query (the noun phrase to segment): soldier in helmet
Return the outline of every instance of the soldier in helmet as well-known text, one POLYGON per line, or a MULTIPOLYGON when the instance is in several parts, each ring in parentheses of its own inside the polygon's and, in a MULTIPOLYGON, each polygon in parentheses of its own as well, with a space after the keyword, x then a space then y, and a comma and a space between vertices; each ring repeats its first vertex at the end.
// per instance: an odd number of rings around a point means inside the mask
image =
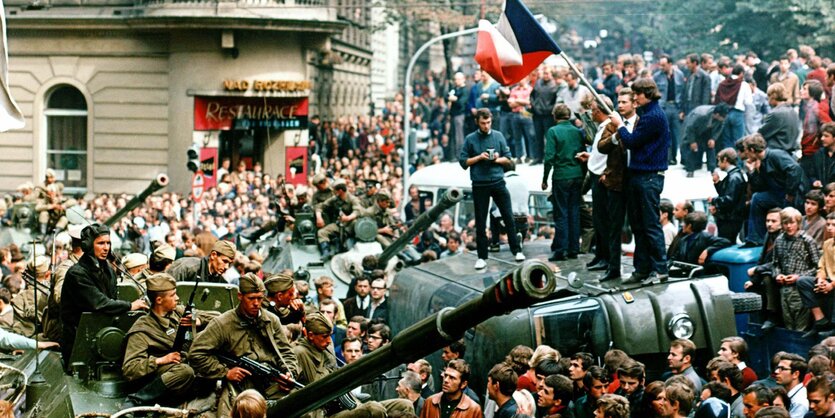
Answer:
POLYGON ((168 244, 161 244, 153 251, 149 259, 148 266, 143 270, 134 276, 138 282, 144 286, 146 280, 155 274, 165 272, 175 260, 176 256, 176 249, 168 244))
POLYGON ((285 330, 277 316, 262 308, 262 304, 266 290, 262 281, 254 273, 247 273, 240 278, 238 297, 239 304, 236 309, 225 312, 210 322, 204 331, 196 336, 189 353, 189 361, 198 376, 213 379, 224 379, 224 385, 218 401, 217 416, 221 418, 229 417, 234 398, 234 393, 247 389, 256 389, 268 399, 279 399, 287 394, 291 388, 287 385, 254 376, 247 370, 221 362, 216 355, 220 354, 232 357, 245 356, 256 361, 267 363, 292 378, 297 375, 298 368, 296 357, 286 336, 285 330))
POLYGON ((124 377, 129 381, 143 384, 139 391, 128 396, 122 408, 152 405, 166 395, 181 397, 187 394, 195 376, 193 369, 187 364, 184 353, 172 350, 179 327, 202 327, 218 314, 214 312, 197 312, 193 315, 183 316, 185 309, 179 302, 174 278, 167 273, 158 273, 149 277, 146 282, 148 297, 151 302, 151 311, 135 322, 126 335, 127 341, 122 370, 124 377))
POLYGON ((314 176, 312 181, 314 186, 316 190, 313 194, 310 203, 311 207, 315 208, 333 196, 333 191, 329 185, 328 178, 323 174, 321 173, 314 176))
POLYGON ((264 307, 269 311, 277 315, 283 325, 298 324, 303 320, 305 312, 304 302, 300 299, 297 291, 292 273, 282 272, 273 275, 266 279, 264 283, 267 293, 267 297, 264 301, 264 307))
POLYGON ((373 204, 367 207, 366 211, 366 215, 374 219, 378 228, 377 240, 384 248, 388 247, 397 236, 399 232, 397 228, 399 223, 390 212, 390 208, 392 203, 392 199, 388 192, 384 191, 378 191, 375 196, 375 200, 373 204))
POLYGON ((186 281, 202 281, 218 283, 228 283, 223 277, 223 275, 234 260, 236 255, 236 248, 234 243, 223 240, 218 240, 214 244, 210 253, 207 257, 184 257, 177 260, 172 263, 167 271, 170 274, 179 282, 186 281))
POLYGON ((148 257, 141 253, 130 253, 122 258, 121 262, 127 270, 131 277, 135 278, 144 270, 148 267, 148 257))
POLYGON ((364 210, 358 198, 348 193, 347 189, 347 185, 343 180, 339 179, 334 182, 333 189, 334 195, 316 207, 316 222, 319 229, 317 236, 322 257, 326 259, 330 257, 330 243, 332 239, 340 233, 340 225, 349 230, 351 224, 364 210))
POLYGON ((45 235, 48 231, 50 224, 57 230, 62 230, 67 227, 68 221, 65 212, 65 207, 62 201, 63 184, 56 182, 54 170, 47 168, 44 183, 37 187, 39 198, 35 208, 38 213, 38 218, 41 234, 45 235))
POLYGON ((295 193, 295 198, 290 204, 289 208, 289 212, 292 217, 295 217, 298 212, 301 212, 306 210, 309 202, 308 201, 309 196, 308 193, 308 189, 305 185, 301 185, 296 188, 295 193))
POLYGON ((14 313, 14 324, 12 328, 13 332, 27 337, 31 337, 35 335, 37 331, 36 324, 42 324, 44 311, 48 304, 50 277, 50 258, 41 255, 35 257, 27 263, 27 272, 23 274, 31 275, 35 280, 29 284, 12 298, 11 303, 14 313), (39 292, 37 296, 37 307, 35 304, 35 291, 39 292))

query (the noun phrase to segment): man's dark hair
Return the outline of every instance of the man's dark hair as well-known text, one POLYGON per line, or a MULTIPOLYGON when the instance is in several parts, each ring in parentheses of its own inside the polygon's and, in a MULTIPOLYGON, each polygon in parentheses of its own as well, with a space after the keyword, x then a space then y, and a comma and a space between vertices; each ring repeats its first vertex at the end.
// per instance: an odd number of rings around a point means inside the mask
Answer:
POLYGON ((720 161, 725 160, 733 166, 737 165, 738 159, 738 154, 734 148, 729 147, 721 150, 717 155, 717 159, 720 161))
POLYGON ((764 137, 758 133, 754 133, 743 138, 743 143, 746 150, 750 150, 758 153, 764 151, 766 148, 766 143, 764 137))
POLYGON ((380 323, 371 325, 368 329, 367 334, 371 334, 379 332, 384 344, 391 341, 391 333, 390 329, 387 325, 380 323))
POLYGON ((712 55, 708 53, 702 53, 700 57, 700 64, 704 64, 712 60, 713 60, 713 55, 712 55))
POLYGON ((698 233, 704 231, 707 225, 707 215, 703 212, 699 211, 695 211, 687 214, 684 218, 684 224, 691 226, 693 233, 698 233))
POLYGON ((732 71, 732 75, 736 75, 738 76, 743 74, 745 70, 743 66, 740 64, 736 64, 735 66, 734 64, 732 71))
POLYGON ((454 231, 452 231, 448 234, 447 238, 447 242, 451 241, 455 241, 459 243, 460 244, 461 243, 461 239, 460 234, 454 231))
POLYGON ((160 257, 155 253, 152 253, 149 259, 149 269, 155 272, 160 272, 164 271, 169 265, 173 263, 173 261, 169 259, 160 257))
POLYGON ((806 85, 809 96, 815 100, 819 102, 822 97, 824 92, 824 88, 820 81, 814 79, 806 80, 804 84, 806 85))
POLYGON ((359 324, 360 326, 361 332, 366 333, 368 328, 368 321, 364 316, 360 315, 355 315, 355 316, 350 317, 349 322, 354 322, 359 324))
POLYGON ((582 352, 578 352, 571 356, 569 360, 579 360, 582 366, 584 371, 587 371, 594 363, 593 357, 590 353, 582 352))
POLYGON ((551 113, 554 120, 557 121, 568 120, 571 116, 571 110, 566 104, 562 103, 557 103, 553 108, 551 113))
POLYGON ((558 374, 548 375, 544 380, 544 384, 554 390, 554 400, 560 400, 562 406, 568 406, 573 397, 573 382, 568 377, 558 374))
POLYGON ((645 367, 642 363, 635 360, 630 359, 623 363, 617 370, 617 374, 619 378, 623 376, 632 378, 637 379, 640 381, 645 379, 645 367))
POLYGON ((664 53, 660 54, 658 58, 659 64, 662 59, 665 59, 668 63, 672 63, 672 60, 668 54, 664 53))
POLYGON ((824 196, 822 192, 818 190, 811 190, 805 194, 805 200, 810 200, 816 202, 818 206, 818 212, 823 214, 824 210, 825 202, 824 196))
POLYGON ((716 114, 722 116, 723 118, 726 117, 729 112, 729 107, 726 103, 722 102, 715 105, 712 114, 716 114))
POLYGON ((756 402, 760 405, 766 404, 770 405, 772 398, 772 393, 770 389, 761 384, 753 384, 746 388, 742 391, 743 397, 751 393, 755 393, 756 402))
POLYGON ((506 396, 511 396, 516 389, 518 379, 518 375, 508 363, 498 363, 489 372, 488 377, 495 383, 499 383, 499 392, 506 396))
POLYGON ((492 114, 490 110, 486 108, 478 108, 476 112, 476 118, 477 122, 478 120, 492 118, 492 114))
POLYGON ((610 349, 605 353, 603 361, 606 370, 609 375, 615 375, 622 364, 632 359, 623 350, 617 349, 610 349))
POLYGON ((597 380, 603 383, 604 385, 609 383, 609 379, 605 369, 599 366, 594 365, 588 368, 583 378, 583 384, 587 391, 592 387, 593 380, 597 380))
POLYGON ((807 393, 819 392, 826 397, 830 394, 835 393, 835 376, 830 372, 826 372, 823 374, 812 378, 806 385, 807 393))
POLYGON ((695 356, 696 348, 694 343, 688 339, 676 339, 671 342, 671 347, 680 347, 682 351, 682 359, 686 356, 690 356, 691 363, 695 361, 695 356))
POLYGON ((368 282, 370 287, 370 281, 371 283, 370 277, 363 275, 357 277, 355 283, 355 287, 359 282, 364 281, 368 282))
POLYGON ((667 214, 667 216, 668 220, 672 220, 674 216, 673 214, 674 208, 674 207, 671 201, 667 199, 663 199, 660 201, 659 208, 659 212, 667 214))
POLYGON ((697 54, 693 53, 689 54, 688 54, 686 58, 689 63, 692 63, 699 64, 700 60, 699 56, 697 54))
POLYGON ((808 367, 807 363, 805 359, 799 355, 792 353, 785 353, 780 357, 780 361, 786 360, 790 361, 791 373, 799 372, 799 379, 802 380, 806 373, 808 367))
POLYGON ((717 370, 717 375, 720 380, 724 381, 727 379, 731 387, 739 391, 743 388, 743 378, 742 371, 735 365, 731 363, 723 363, 717 370))
POLYGON ((631 87, 635 94, 643 94, 647 99, 652 100, 657 100, 661 98, 661 96, 657 86, 653 79, 648 77, 640 78, 633 82, 631 87))
POLYGON ((0 287, 0 300, 2 300, 5 304, 9 304, 11 301, 11 295, 10 290, 4 287, 0 287))
POLYGON ((517 375, 521 375, 527 372, 530 368, 529 363, 534 351, 530 347, 523 345, 518 345, 512 349, 505 359, 505 363, 513 368, 517 375))
POLYGON ((457 354, 459 358, 463 358, 465 354, 466 350, 466 345, 464 341, 463 340, 460 340, 450 343, 448 347, 450 351, 457 354))
POLYGON ((759 409, 755 415, 755 418, 790 418, 790 413, 783 407, 770 406, 759 409))
POLYGON ((341 344, 344 353, 345 348, 348 343, 359 342, 362 347, 362 341, 360 338, 351 336, 353 337, 348 337, 344 338, 341 344))
POLYGON ((535 368, 535 374, 538 375, 549 376, 563 373, 564 368, 559 362, 554 360, 548 359, 544 359, 537 364, 535 368))
POLYGON ((703 386, 703 390, 707 390, 711 393, 711 397, 715 397, 724 401, 728 403, 732 403, 732 393, 730 388, 723 382, 712 381, 703 386))
POLYGON ((470 366, 465 360, 461 359, 456 359, 449 362, 446 366, 446 368, 450 368, 457 371, 461 376, 461 382, 468 382, 470 375, 470 366))

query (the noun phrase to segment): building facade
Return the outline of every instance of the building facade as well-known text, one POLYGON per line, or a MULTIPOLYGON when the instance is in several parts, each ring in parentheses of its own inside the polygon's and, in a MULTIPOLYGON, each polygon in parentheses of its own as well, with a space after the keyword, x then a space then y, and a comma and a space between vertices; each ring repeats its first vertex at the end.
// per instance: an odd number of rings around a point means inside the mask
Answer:
POLYGON ((186 151, 194 144, 205 150, 215 164, 224 158, 249 165, 262 163, 265 173, 289 175, 290 155, 306 158, 307 118, 316 113, 336 115, 368 112, 370 52, 360 24, 340 17, 347 10, 333 0, 242 0, 230 2, 207 0, 184 2, 172 0, 54 0, 50 3, 15 0, 5 3, 8 28, 10 91, 27 119, 24 129, 0 134, 0 190, 12 190, 25 181, 39 182, 49 167, 70 192, 137 192, 159 173, 167 172, 171 178, 171 191, 188 191, 191 175, 186 168, 186 151))

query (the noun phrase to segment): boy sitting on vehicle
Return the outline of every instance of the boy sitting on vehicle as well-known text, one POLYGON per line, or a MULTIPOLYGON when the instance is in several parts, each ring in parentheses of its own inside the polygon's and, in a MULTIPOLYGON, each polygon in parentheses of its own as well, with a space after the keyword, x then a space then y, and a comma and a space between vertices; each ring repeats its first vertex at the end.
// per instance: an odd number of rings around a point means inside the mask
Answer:
POLYGON ((809 328, 810 322, 809 309, 804 306, 799 292, 796 285, 801 276, 810 276, 815 275, 820 257, 820 250, 813 239, 800 230, 802 216, 798 210, 788 206, 781 211, 781 220, 783 232, 775 241, 773 253, 773 269, 775 282, 780 288, 784 325, 787 329, 796 330, 805 330, 809 328))

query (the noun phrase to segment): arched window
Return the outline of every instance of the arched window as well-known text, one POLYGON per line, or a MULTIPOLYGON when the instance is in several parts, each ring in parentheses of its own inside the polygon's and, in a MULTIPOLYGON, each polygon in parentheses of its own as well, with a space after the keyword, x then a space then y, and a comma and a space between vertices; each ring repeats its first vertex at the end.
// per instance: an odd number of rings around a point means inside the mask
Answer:
POLYGON ((87 186, 87 142, 88 137, 87 128, 88 108, 85 98, 79 90, 69 85, 60 85, 53 89, 48 95, 44 112, 46 120, 47 167, 55 171, 57 180, 62 182, 66 189, 73 191, 85 191, 87 186))

